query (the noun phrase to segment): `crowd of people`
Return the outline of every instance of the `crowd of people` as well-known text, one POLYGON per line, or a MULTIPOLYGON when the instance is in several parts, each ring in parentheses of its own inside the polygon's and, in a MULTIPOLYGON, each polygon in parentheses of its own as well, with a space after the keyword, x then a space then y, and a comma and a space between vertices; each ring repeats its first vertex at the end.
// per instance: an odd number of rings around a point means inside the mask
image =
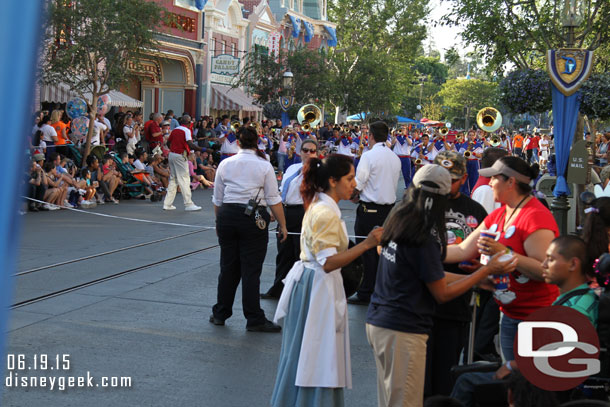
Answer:
MULTIPOLYGON (((164 196, 163 210, 175 210, 173 203, 179 188, 187 211, 202 209, 191 200, 191 189, 213 187, 213 202, 221 254, 217 301, 208 321, 220 327, 230 318, 238 284, 243 283, 242 303, 248 332, 282 332, 277 322, 284 320, 282 346, 272 406, 343 406, 343 389, 352 387, 347 303, 369 307, 364 328, 374 356, 378 379, 377 394, 379 406, 421 406, 425 398, 450 395, 465 406, 471 405, 475 385, 517 374, 513 343, 519 323, 534 311, 555 304, 576 308, 596 324, 598 295, 591 263, 608 249, 610 198, 599 198, 590 203, 582 238, 559 236, 558 228, 545 200, 533 190, 542 172, 554 173, 553 137, 545 134, 501 131, 493 135, 477 130, 454 134, 439 128, 420 129, 401 126, 391 129, 382 120, 363 126, 323 124, 319 129, 310 129, 309 123, 282 125, 282 121, 203 117, 195 122, 187 113, 176 119, 172 111, 152 114, 144 124, 139 112, 115 114, 114 125, 102 116, 97 116, 92 144, 103 148, 85 158, 84 166, 72 155, 80 143, 62 123, 62 111, 37 116, 31 143, 32 163, 28 170, 32 211, 107 202, 117 203, 136 184, 135 197, 164 196), (485 376, 462 376, 455 384, 449 370, 460 361, 469 346, 478 359, 502 359, 501 368, 485 376), (273 285, 261 294, 260 279, 272 221, 278 221, 276 271, 273 285), (346 299, 340 269, 361 258, 364 270, 362 283, 354 296, 346 299), (489 291, 478 294, 481 311, 474 341, 467 342, 471 289, 476 285, 489 291), (343 199, 357 203, 354 243, 351 247, 338 203, 343 199), (274 321, 267 320, 259 299, 278 299, 274 321), (400 175, 404 181, 404 197, 397 202, 400 175), (499 355, 494 344, 494 335, 499 335, 499 355)), ((604 134, 594 152, 602 180, 607 167, 608 136, 604 134)), ((608 282, 598 276, 602 288, 608 282)))

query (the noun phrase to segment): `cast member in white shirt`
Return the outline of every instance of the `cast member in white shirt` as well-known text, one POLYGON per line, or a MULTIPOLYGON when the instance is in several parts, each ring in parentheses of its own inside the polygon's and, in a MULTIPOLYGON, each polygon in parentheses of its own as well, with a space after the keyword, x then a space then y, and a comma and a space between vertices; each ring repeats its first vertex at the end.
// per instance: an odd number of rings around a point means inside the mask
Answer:
MULTIPOLYGON (((355 236, 366 236, 377 226, 382 226, 386 218, 396 201, 397 189, 401 168, 400 158, 388 147, 386 143, 389 132, 388 126, 382 121, 371 123, 369 140, 370 150, 362 155, 356 174, 357 187, 353 201, 359 203, 356 215, 355 228, 355 236)), ((349 302, 360 304, 367 304, 374 289, 376 273, 379 256, 376 250, 368 250, 362 256, 365 272, 362 284, 358 292, 349 302)), ((361 242, 363 238, 356 238, 357 243, 361 242)))
POLYGON ((287 230, 295 235, 289 235, 283 243, 278 235, 277 243, 276 270, 274 283, 270 289, 266 292, 261 294, 261 298, 279 298, 282 292, 284 285, 282 282, 296 261, 298 261, 301 250, 300 241, 300 235, 304 213, 303 200, 300 190, 303 178, 303 167, 312 157, 316 157, 318 148, 317 142, 312 139, 305 139, 301 146, 301 154, 302 162, 291 165, 286 172, 282 180, 280 191, 285 213, 287 230))
POLYGON ((282 328, 268 320, 260 306, 260 277, 268 245, 270 216, 266 206, 271 209, 277 221, 281 242, 287 238, 285 217, 273 167, 257 146, 258 135, 253 127, 245 126, 239 129, 239 142, 241 148, 237 154, 222 161, 217 170, 214 185, 213 201, 216 217, 216 229, 220 246, 220 275, 218 281, 217 302, 214 306, 209 321, 215 325, 224 325, 226 319, 232 316, 232 309, 237 288, 241 279, 242 285, 242 303, 244 315, 247 321, 246 327, 247 331, 264 332, 279 332, 282 328))

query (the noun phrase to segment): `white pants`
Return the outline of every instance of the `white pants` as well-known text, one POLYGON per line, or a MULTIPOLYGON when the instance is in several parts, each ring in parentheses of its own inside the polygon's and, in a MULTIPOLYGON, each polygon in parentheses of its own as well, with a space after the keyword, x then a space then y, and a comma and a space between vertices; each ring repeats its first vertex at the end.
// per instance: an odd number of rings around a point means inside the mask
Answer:
POLYGON ((166 196, 164 202, 164 206, 170 206, 173 204, 176 194, 178 185, 179 186, 183 197, 185 207, 194 205, 191 199, 190 178, 189 171, 188 160, 180 154, 170 152, 168 157, 170 172, 170 178, 166 196))

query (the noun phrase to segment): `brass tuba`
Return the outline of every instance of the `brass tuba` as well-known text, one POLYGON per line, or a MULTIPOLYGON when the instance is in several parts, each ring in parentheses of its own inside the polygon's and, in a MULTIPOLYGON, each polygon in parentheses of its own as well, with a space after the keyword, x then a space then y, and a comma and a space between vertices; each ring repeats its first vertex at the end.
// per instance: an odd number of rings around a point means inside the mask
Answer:
POLYGON ((496 109, 492 107, 486 107, 477 112, 477 124, 483 131, 491 133, 499 129, 502 124, 502 116, 500 112, 496 109))
POLYGON ((501 144, 501 140, 499 136, 494 135, 491 139, 490 143, 492 147, 497 147, 501 144))
POLYGON ((241 127, 241 123, 238 121, 233 121, 230 126, 232 133, 233 131, 236 135, 237 133, 241 127))
POLYGON ((297 115, 297 119, 299 123, 305 131, 309 131, 313 128, 317 126, 320 122, 322 118, 322 113, 320 109, 315 105, 311 104, 307 104, 300 108, 297 115))
POLYGON ((449 128, 445 126, 444 125, 441 129, 440 127, 439 134, 443 136, 447 136, 449 132, 449 128))

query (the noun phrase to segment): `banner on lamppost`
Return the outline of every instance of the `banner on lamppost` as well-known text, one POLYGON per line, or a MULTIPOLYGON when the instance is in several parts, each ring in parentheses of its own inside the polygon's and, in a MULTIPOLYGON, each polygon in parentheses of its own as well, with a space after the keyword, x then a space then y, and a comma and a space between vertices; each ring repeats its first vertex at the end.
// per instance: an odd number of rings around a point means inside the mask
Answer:
POLYGON ((294 101, 294 97, 292 96, 280 96, 280 104, 283 110, 286 111, 293 105, 294 101))
POLYGON ((565 48, 567 49, 549 50, 547 53, 547 68, 552 82, 559 91, 565 96, 569 96, 577 92, 583 82, 587 80, 592 71, 593 65, 593 52, 585 49, 577 49, 565 48))
POLYGON ((567 49, 549 50, 547 54, 547 68, 552 84, 552 100, 557 172, 557 180, 553 193, 556 197, 569 195, 570 191, 565 176, 568 165, 570 151, 577 124, 580 104, 578 89, 591 73, 593 65, 593 52, 585 49, 567 49))

